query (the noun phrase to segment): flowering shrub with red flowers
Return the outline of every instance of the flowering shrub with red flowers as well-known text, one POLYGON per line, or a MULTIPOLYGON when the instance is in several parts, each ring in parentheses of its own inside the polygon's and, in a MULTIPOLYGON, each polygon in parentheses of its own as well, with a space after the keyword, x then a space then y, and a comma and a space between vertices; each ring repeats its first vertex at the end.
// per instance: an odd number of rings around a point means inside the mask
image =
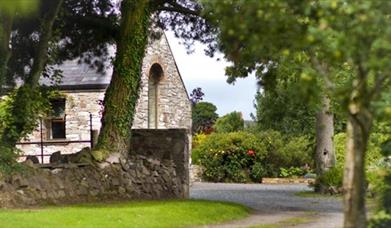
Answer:
POLYGON ((230 133, 215 133, 208 136, 198 147, 193 150, 193 153, 197 153, 199 159, 198 163, 204 167, 203 178, 208 181, 221 182, 260 182, 264 175, 263 162, 265 159, 266 148, 261 141, 253 134, 245 132, 232 132, 230 133))
POLYGON ((247 153, 247 155, 254 157, 255 155, 255 154, 254 150, 248 150, 247 153))
POLYGON ((192 152, 193 154, 193 163, 203 166, 203 178, 205 181, 220 182, 237 182, 241 183, 252 182, 261 182, 263 177, 277 177, 280 173, 280 168, 299 167, 312 163, 311 154, 312 149, 310 141, 304 137, 298 137, 284 138, 279 132, 273 131, 267 131, 255 134, 248 132, 212 133, 202 140, 192 152))

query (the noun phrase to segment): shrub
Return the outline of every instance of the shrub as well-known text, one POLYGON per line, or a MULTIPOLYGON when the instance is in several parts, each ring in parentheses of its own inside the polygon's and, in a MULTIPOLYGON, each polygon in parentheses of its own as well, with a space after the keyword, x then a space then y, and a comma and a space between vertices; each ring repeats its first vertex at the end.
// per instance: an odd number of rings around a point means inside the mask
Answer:
POLYGON ((280 174, 280 168, 293 169, 299 169, 302 173, 302 169, 297 167, 308 166, 311 162, 311 144, 309 139, 305 137, 296 137, 284 139, 279 132, 273 131, 267 131, 260 134, 254 134, 247 132, 215 133, 207 136, 206 139, 193 149, 193 158, 198 159, 197 162, 204 167, 204 171, 203 176, 205 180, 219 182, 247 182, 252 181, 257 182, 261 181, 261 178, 266 176, 275 177, 280 174))
POLYGON ((262 181, 262 176, 263 178, 266 174, 266 171, 264 167, 261 162, 254 162, 256 163, 252 166, 250 175, 251 179, 257 181, 262 181))
POLYGON ((280 173, 280 168, 301 167, 308 165, 312 166, 313 160, 311 155, 313 150, 313 144, 309 138, 305 136, 287 137, 283 137, 279 131, 265 131, 256 135, 259 137, 263 144, 265 144, 267 148, 267 156, 265 161, 267 168, 267 176, 273 177, 277 177, 280 173))
MULTIPOLYGON (((368 144, 366 155, 366 170, 367 180, 372 187, 373 185, 375 189, 381 189, 382 182, 378 182, 381 174, 381 172, 379 169, 381 164, 382 158, 382 150, 381 145, 388 140, 389 136, 387 134, 373 133, 370 138, 368 144)), ((345 133, 339 133, 334 136, 334 140, 336 157, 337 162, 336 167, 332 172, 336 175, 342 179, 337 181, 330 177, 325 177, 325 181, 331 180, 332 183, 325 182, 324 184, 331 186, 336 183, 340 183, 341 184, 336 186, 338 187, 342 186, 342 181, 344 162, 345 164, 346 142, 347 138, 345 133), (340 174, 336 174, 337 170, 339 170, 340 174)))
MULTIPOLYGON (((369 166, 379 161, 382 157, 381 149, 380 145, 384 142, 390 137, 386 134, 374 133, 370 137, 366 153, 366 165, 369 166)), ((336 155, 337 165, 339 166, 343 166, 345 161, 346 145, 346 139, 347 141, 346 133, 339 133, 334 136, 335 151, 336 155)))
POLYGON ((0 146, 0 177, 2 172, 4 174, 9 174, 20 169, 20 164, 16 162, 17 157, 20 155, 20 151, 14 148, 9 147, 5 146, 0 146))
POLYGON ((337 189, 341 187, 342 187, 343 181, 343 168, 340 166, 336 166, 330 169, 321 176, 318 179, 317 183, 321 183, 326 187, 332 187, 337 189))
POLYGON ((284 167, 280 168, 280 172, 279 176, 282 177, 286 178, 287 177, 298 177, 303 176, 309 171, 302 168, 298 167, 282 168, 284 167))
MULTIPOLYGON (((377 193, 382 192, 385 187, 383 179, 384 175, 384 165, 385 167, 384 159, 382 159, 382 144, 388 141, 389 136, 385 134, 373 133, 370 138, 368 144, 366 155, 366 173, 367 179, 370 189, 373 193, 377 193)), ((318 177, 317 183, 321 183, 328 187, 333 187, 337 188, 342 187, 343 173, 343 169, 345 161, 346 145, 346 139, 347 141, 346 133, 339 133, 334 136, 334 141, 336 157, 337 162, 335 167, 330 170, 320 177, 318 177)), ((388 148, 387 145, 383 147, 388 148)), ((315 188, 319 187, 317 184, 315 188)))
POLYGON ((217 120, 214 126, 215 130, 220 133, 226 133, 231 132, 242 131, 244 128, 244 121, 240 112, 232 112, 230 113, 225 115, 217 119, 217 120))
POLYGON ((391 227, 391 158, 389 157, 391 153, 390 146, 390 141, 385 141, 381 146, 382 153, 384 156, 384 158, 374 165, 375 168, 371 170, 372 176, 369 176, 369 180, 371 184, 373 184, 376 193, 380 193, 379 202, 380 202, 378 211, 373 217, 370 221, 369 227, 376 228, 391 227))
POLYGON ((252 134, 244 132, 233 132, 231 133, 214 133, 208 136, 203 143, 194 149, 194 153, 199 154, 199 162, 205 169, 203 174, 204 180, 219 182, 240 182, 259 181, 264 173, 263 168, 266 152, 266 148, 256 136, 252 134))
POLYGON ((194 135, 192 139, 192 155, 191 153, 192 163, 195 164, 199 164, 199 155, 198 150, 193 150, 196 148, 201 144, 204 142, 207 137, 207 135, 203 133, 199 133, 199 134, 194 135))
POLYGON ((369 228, 386 228, 391 227, 391 214, 386 212, 387 211, 379 211, 370 219, 369 224, 369 228))

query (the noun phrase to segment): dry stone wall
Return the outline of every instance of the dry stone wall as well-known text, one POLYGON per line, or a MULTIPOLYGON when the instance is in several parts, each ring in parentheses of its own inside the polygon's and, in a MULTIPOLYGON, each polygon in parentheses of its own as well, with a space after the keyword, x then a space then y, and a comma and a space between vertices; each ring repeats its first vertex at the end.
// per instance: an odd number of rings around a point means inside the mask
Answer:
POLYGON ((180 185, 180 181, 175 172, 175 164, 171 161, 161 161, 140 156, 135 156, 124 164, 112 164, 108 165, 103 168, 95 167, 91 165, 80 167, 70 165, 66 167, 51 169, 44 169, 34 168, 28 171, 28 174, 17 174, 0 181, 0 208, 35 206, 51 204, 61 204, 87 202, 98 202, 106 200, 110 201, 137 199, 153 199, 180 198, 183 196, 180 185))
POLYGON ((135 136, 132 143, 134 147, 128 159, 110 159, 103 163, 93 164, 53 164, 52 168, 42 169, 28 162, 30 168, 23 174, 17 174, 5 177, 0 177, 0 208, 35 206, 40 205, 88 202, 100 202, 105 200, 114 201, 121 200, 144 199, 188 198, 188 139, 186 130, 135 130, 135 136), (157 141, 167 144, 163 148, 156 145, 157 141))
POLYGON ((160 160, 169 160, 174 162, 176 174, 181 177, 180 180, 180 186, 183 186, 183 197, 187 198, 189 194, 189 155, 190 151, 189 144, 189 130, 185 129, 170 129, 166 130, 160 129, 138 129, 132 131, 131 155, 141 155, 150 158, 160 160))

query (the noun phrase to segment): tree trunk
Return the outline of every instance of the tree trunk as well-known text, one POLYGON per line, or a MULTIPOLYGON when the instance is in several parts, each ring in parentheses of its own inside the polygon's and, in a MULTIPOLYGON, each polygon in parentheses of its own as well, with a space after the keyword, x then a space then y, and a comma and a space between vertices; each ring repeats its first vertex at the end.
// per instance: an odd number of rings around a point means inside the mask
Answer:
POLYGON ((33 129, 26 129, 27 122, 38 117, 36 113, 28 113, 27 111, 30 106, 34 105, 35 100, 33 99, 36 88, 39 84, 39 80, 46 65, 48 58, 49 43, 52 37, 53 25, 63 0, 58 0, 54 1, 51 1, 52 6, 45 16, 41 25, 41 31, 37 48, 35 49, 34 60, 30 74, 22 88, 19 88, 17 93, 12 103, 12 111, 13 121, 9 126, 4 129, 1 139, 1 144, 10 147, 15 147, 16 144, 24 134, 33 129), (24 115, 20 115, 20 113, 24 113, 24 115))
POLYGON ((41 25, 41 29, 38 46, 36 48, 35 53, 34 60, 30 74, 26 81, 26 85, 27 84, 34 88, 39 85, 39 80, 46 65, 48 58, 48 54, 50 41, 52 37, 53 30, 53 26, 55 19, 58 14, 60 7, 62 4, 63 0, 53 0, 49 2, 51 3, 50 9, 45 16, 43 21, 41 25))
MULTIPOLYGON (((335 154, 333 141, 334 129, 334 120, 333 115, 330 110, 330 99, 326 95, 322 95, 322 107, 321 111, 317 114, 316 119, 316 160, 315 158, 316 164, 316 172, 318 176, 322 175, 328 170, 335 165, 336 160, 335 158, 335 154)), ((323 183, 319 183, 319 189, 316 189, 317 192, 325 193, 327 189, 323 183)))
POLYGON ((138 98, 139 86, 141 78, 141 69, 148 38, 148 33, 150 21, 150 4, 149 0, 124 0, 121 5, 121 20, 119 40, 117 42, 117 52, 111 81, 105 95, 104 104, 104 110, 102 120, 102 125, 99 137, 98 144, 94 153, 97 160, 104 159, 108 154, 118 152, 123 155, 127 155, 129 149, 130 137, 130 133, 136 105, 138 98))
POLYGON ((11 51, 9 47, 11 32, 12 31, 13 17, 4 13, 0 15, 0 67, 0 96, 2 93, 3 87, 5 82, 7 71, 8 62, 11 56, 11 51))
POLYGON ((365 189, 365 155, 371 127, 373 119, 369 109, 369 102, 365 95, 365 91, 362 87, 360 91, 354 91, 355 97, 351 101, 349 105, 349 115, 347 129, 347 148, 345 161, 344 178, 343 184, 344 186, 344 228, 362 228, 366 227, 365 189))

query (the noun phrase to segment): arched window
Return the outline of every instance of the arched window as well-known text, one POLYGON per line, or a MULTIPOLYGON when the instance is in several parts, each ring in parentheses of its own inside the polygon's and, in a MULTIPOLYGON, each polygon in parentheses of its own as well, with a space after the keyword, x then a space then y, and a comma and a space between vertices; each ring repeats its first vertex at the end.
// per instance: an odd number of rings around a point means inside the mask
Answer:
POLYGON ((163 70, 160 64, 154 63, 151 67, 149 72, 148 93, 148 128, 158 128, 158 86, 160 81, 163 77, 163 70))

